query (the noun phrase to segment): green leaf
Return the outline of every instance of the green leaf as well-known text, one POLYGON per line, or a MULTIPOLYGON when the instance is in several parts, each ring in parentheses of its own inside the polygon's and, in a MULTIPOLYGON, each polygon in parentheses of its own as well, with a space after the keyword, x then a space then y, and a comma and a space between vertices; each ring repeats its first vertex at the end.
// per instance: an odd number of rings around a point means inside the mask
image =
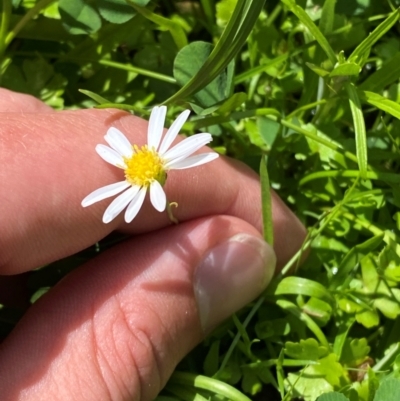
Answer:
POLYGON ((333 303, 334 299, 328 290, 321 284, 315 281, 310 280, 305 278, 297 277, 285 277, 278 285, 274 293, 276 295, 286 295, 290 294, 297 295, 303 295, 317 298, 325 300, 330 303, 333 303))
MULTIPOLYGON (((106 20, 112 23, 117 24, 121 24, 126 22, 130 20, 136 13, 134 9, 124 0, 97 0, 96 3, 97 8, 101 16, 106 20)), ((146 0, 142 1, 136 0, 136 3, 139 5, 146 6, 149 1, 146 0), (138 4, 139 3, 145 3, 143 4, 138 4)))
POLYGON ((359 91, 360 97, 362 100, 371 105, 376 107, 381 110, 388 113, 397 118, 400 119, 400 105, 397 103, 385 97, 373 92, 365 91, 359 91))
POLYGON ((400 380, 397 378, 389 378, 387 379, 382 381, 378 389, 375 394, 374 401, 383 401, 396 400, 400 399, 400 380))
POLYGON ((209 348, 207 355, 204 360, 203 366, 205 374, 208 376, 212 376, 218 371, 219 363, 219 355, 220 341, 214 341, 209 348))
POLYGON ((326 347, 319 345, 317 341, 313 338, 309 338, 305 340, 300 340, 300 342, 296 343, 289 341, 285 343, 285 354, 292 358, 300 360, 308 360, 317 361, 322 358, 328 355, 329 351, 326 347))
POLYGON ((398 80, 400 76, 400 52, 391 58, 378 70, 369 76, 358 88, 359 89, 366 90, 374 92, 383 90, 384 88, 398 80))
POLYGON ((233 14, 228 24, 212 52, 204 63, 199 71, 177 93, 163 103, 168 103, 175 102, 180 99, 188 98, 211 82, 220 74, 224 71, 224 70, 237 54, 247 39, 256 22, 266 0, 253 1, 249 0, 238 0, 233 14))
POLYGON ((362 258, 363 258, 382 244, 384 238, 384 234, 382 233, 354 246, 344 257, 339 267, 336 275, 330 284, 330 288, 336 288, 342 284, 344 280, 360 262, 362 258))
POLYGON ((321 32, 319 29, 311 19, 307 13, 301 7, 296 4, 295 0, 281 0, 299 19, 308 29, 312 35, 322 48, 333 65, 336 63, 337 59, 336 55, 325 36, 321 32))
POLYGON ((323 394, 319 397, 318 397, 316 401, 348 401, 350 400, 341 393, 335 392, 331 392, 329 393, 323 394))
POLYGON ((320 327, 324 327, 328 323, 332 316, 332 308, 330 304, 320 299, 312 297, 302 306, 302 310, 314 319, 318 323, 320 327))
POLYGON ((158 25, 161 29, 168 30, 171 34, 177 47, 180 49, 187 45, 188 41, 184 30, 182 26, 177 22, 154 13, 150 10, 144 7, 140 6, 138 1, 134 0, 126 0, 136 11, 149 20, 153 22, 158 25))
POLYGON ((357 91, 355 87, 352 83, 346 84, 347 94, 348 92, 350 106, 353 118, 356 146, 356 151, 357 159, 361 177, 366 179, 368 166, 367 144, 366 131, 365 124, 360 102, 357 91))
POLYGON ((272 205, 271 192, 266 161, 265 157, 261 157, 260 170, 261 192, 262 211, 263 229, 263 233, 265 241, 272 246, 274 242, 273 223, 272 212, 272 205))
MULTIPOLYGON (((211 44, 204 42, 192 42, 191 44, 180 50, 175 59, 173 70, 174 76, 177 82, 184 87, 201 69, 204 63, 212 52, 213 47, 211 44)), ((228 74, 225 70, 204 88, 196 93, 194 96, 201 106, 206 107, 210 107, 226 99, 230 89, 231 82, 228 82, 228 74)), ((233 68, 232 64, 229 68, 233 68)))
POLYGON ((396 23, 399 18, 399 11, 398 9, 391 13, 388 18, 383 21, 372 33, 370 33, 368 37, 359 44, 349 57, 347 61, 352 62, 362 65, 365 58, 365 55, 369 53, 372 46, 377 41, 396 23))
POLYGON ((357 366, 361 364, 369 354, 372 348, 368 344, 368 339, 364 338, 357 339, 347 340, 346 341, 343 347, 341 361, 344 364, 352 366, 357 366))
MULTIPOLYGON (((216 110, 218 114, 226 114, 230 113, 242 105, 247 99, 247 94, 242 92, 239 92, 234 94, 225 101, 224 101, 220 107, 216 110)), ((227 90, 229 90, 229 85, 227 85, 227 90)))
POLYGON ((322 77, 328 76, 331 73, 323 68, 311 63, 307 62, 305 64, 313 71, 318 75, 322 77))
POLYGON ((327 35, 331 33, 333 29, 334 22, 335 16, 335 6, 336 0, 326 0, 323 4, 320 21, 319 24, 319 28, 322 34, 327 35))
POLYGON ((183 385, 206 390, 214 392, 219 395, 230 400, 235 401, 252 401, 238 390, 228 384, 218 380, 203 376, 190 373, 182 372, 175 371, 172 375, 170 379, 170 383, 177 384, 181 386, 183 385))
POLYGON ((64 26, 70 34, 76 35, 96 33, 101 28, 101 20, 99 15, 95 9, 93 8, 83 0, 76 0, 72 1, 68 0, 60 0, 59 5, 59 10, 64 26))
POLYGON ((111 102, 103 97, 95 93, 88 90, 80 89, 79 91, 89 97, 95 101, 99 104, 110 104, 111 102))
POLYGON ((361 72, 361 67, 357 64, 356 63, 346 62, 347 63, 337 65, 330 73, 329 75, 330 77, 339 76, 348 76, 357 75, 361 72))

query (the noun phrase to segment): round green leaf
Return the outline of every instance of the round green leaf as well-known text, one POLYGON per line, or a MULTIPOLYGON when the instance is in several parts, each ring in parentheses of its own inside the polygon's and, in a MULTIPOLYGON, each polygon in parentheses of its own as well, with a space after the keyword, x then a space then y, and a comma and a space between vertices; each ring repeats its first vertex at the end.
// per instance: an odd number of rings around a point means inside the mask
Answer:
MULTIPOLYGON (((175 59, 173 71, 174 76, 178 83, 183 86, 192 79, 200 69, 209 56, 213 49, 213 45, 209 43, 200 41, 196 42, 193 42, 180 50, 175 59)), ((194 96, 201 106, 208 107, 212 106, 224 100, 228 97, 230 87, 232 79, 230 72, 230 70, 233 66, 232 61, 228 68, 228 72, 224 72, 218 76, 209 84, 194 95, 194 96)))
MULTIPOLYGON (((136 13, 133 7, 132 7, 124 0, 97 0, 96 4, 99 12, 102 17, 106 20, 112 23, 119 24, 125 23, 133 17, 136 13)), ((149 1, 143 1, 146 3, 149 1)))
POLYGON ((68 32, 75 35, 84 34, 89 34, 94 33, 100 29, 101 25, 101 18, 95 9, 94 9, 83 0, 76 0, 72 1, 68 0, 60 0, 59 5, 59 10, 64 26, 68 32))

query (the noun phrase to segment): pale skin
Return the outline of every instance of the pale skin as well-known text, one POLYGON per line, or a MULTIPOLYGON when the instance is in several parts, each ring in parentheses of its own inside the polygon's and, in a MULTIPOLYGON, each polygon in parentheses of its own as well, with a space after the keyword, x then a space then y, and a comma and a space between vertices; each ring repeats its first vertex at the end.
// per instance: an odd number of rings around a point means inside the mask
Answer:
MULTIPOLYGON (((0 89, 0 173, 1 195, 0 222, 0 304, 2 276, 16 275, 77 252, 93 244, 116 229, 134 236, 77 269, 57 285, 28 311, 14 330, 0 346, 0 393, 3 401, 13 400, 97 400, 152 400, 163 387, 177 364, 206 335, 200 324, 192 283, 193 274, 200 256, 207 249, 238 233, 245 233, 261 238, 260 188, 258 176, 243 164, 224 157, 200 167, 169 173, 165 189, 169 200, 178 202, 179 207, 173 211, 180 223, 172 226, 166 214, 155 211, 147 200, 139 214, 131 224, 124 223, 122 214, 108 225, 102 224, 101 217, 110 199, 86 208, 80 207, 81 200, 90 192, 102 186, 121 180, 121 171, 103 162, 93 150, 97 143, 104 143, 103 137, 110 126, 114 126, 126 134, 132 143, 145 144, 147 121, 117 110, 85 110, 56 112, 32 97, 0 89)), ((275 247, 279 268, 301 247, 305 234, 304 227, 278 197, 273 195, 273 208, 275 247)))

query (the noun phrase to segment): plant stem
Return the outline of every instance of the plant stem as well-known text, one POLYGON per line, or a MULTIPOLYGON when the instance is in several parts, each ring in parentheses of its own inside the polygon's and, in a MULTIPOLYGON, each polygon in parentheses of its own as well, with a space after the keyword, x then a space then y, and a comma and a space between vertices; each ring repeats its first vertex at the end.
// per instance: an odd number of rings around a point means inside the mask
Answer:
POLYGON ((6 38, 9 26, 12 7, 11 0, 3 0, 2 4, 3 4, 1 16, 0 37, 0 67, 1 65, 6 48, 7 47, 6 38))
POLYGON ((40 0, 37 4, 28 11, 15 26, 8 34, 5 40, 5 44, 7 47, 10 43, 23 28, 28 22, 36 16, 39 12, 50 4, 56 0, 40 0))

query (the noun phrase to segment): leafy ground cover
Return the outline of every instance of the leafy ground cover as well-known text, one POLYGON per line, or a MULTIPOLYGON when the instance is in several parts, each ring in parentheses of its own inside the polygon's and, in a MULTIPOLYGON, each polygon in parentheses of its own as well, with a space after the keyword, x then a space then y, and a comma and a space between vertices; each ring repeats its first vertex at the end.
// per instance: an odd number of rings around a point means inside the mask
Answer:
MULTIPOLYGON (((172 121, 184 104, 190 104, 196 115, 184 126, 187 134, 202 130, 213 133, 215 149, 260 170, 264 204, 265 238, 273 242, 269 217, 269 184, 288 203, 308 228, 309 235, 303 247, 261 297, 222 325, 181 363, 158 401, 219 399, 242 401, 249 399, 327 401, 381 401, 400 398, 400 186, 399 164, 400 156, 400 49, 398 0, 202 0, 198 1, 98 0, 3 0, 1 8, 0 49, 1 86, 35 95, 55 108, 117 107, 147 117, 152 104, 169 104, 168 118, 172 121), (297 262, 308 247, 311 254, 300 268, 297 262), (297 273, 288 275, 297 266, 297 273)), ((119 239, 114 236, 77 255, 34 271, 29 278, 33 301, 75 267, 119 239)), ((20 312, 6 305, 0 305, 0 332, 4 336, 18 320, 20 312)))

